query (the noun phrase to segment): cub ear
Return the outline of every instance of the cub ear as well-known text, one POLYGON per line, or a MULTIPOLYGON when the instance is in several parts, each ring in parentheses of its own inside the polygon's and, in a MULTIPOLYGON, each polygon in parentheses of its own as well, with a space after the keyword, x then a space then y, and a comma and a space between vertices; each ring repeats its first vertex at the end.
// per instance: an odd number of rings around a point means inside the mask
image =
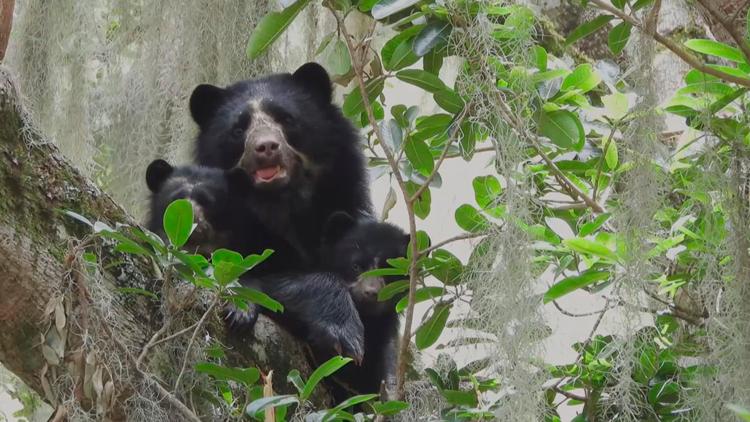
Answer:
POLYGON ((247 194, 250 190, 252 185, 250 177, 247 174, 243 169, 236 167, 226 171, 225 176, 228 184, 229 190, 232 193, 247 194))
POLYGON ((323 243, 333 243, 337 241, 349 230, 356 225, 356 220, 351 216, 345 212, 339 211, 331 215, 323 226, 323 234, 322 239, 323 243))
POLYGON ((172 173, 174 169, 169 163, 161 159, 155 159, 148 167, 146 173, 146 182, 149 189, 154 193, 158 192, 165 181, 172 173))
POLYGON ((309 91, 317 98, 322 101, 328 103, 332 102, 332 86, 330 78, 326 70, 319 64, 312 61, 301 66, 293 73, 292 78, 309 91))
POLYGON ((189 104, 191 115, 195 122, 202 128, 208 124, 213 117, 217 109, 223 104, 226 94, 226 90, 216 86, 207 84, 203 84, 196 87, 190 97, 189 104))

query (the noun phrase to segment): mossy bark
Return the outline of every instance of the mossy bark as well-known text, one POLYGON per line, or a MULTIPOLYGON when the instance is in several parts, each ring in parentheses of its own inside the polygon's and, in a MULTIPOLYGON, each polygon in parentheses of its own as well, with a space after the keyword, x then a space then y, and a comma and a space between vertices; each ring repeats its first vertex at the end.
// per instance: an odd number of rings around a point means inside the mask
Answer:
MULTIPOLYGON (((43 353, 44 338, 55 323, 48 306, 51 299, 70 289, 71 277, 71 247, 92 232, 88 226, 57 211, 69 210, 92 219, 109 223, 135 224, 129 215, 67 162, 55 146, 35 131, 20 101, 18 93, 7 69, 0 67, 0 362, 49 401, 49 368, 53 366, 56 378, 71 371, 81 339, 71 341, 72 328, 67 337, 67 347, 59 365, 51 365, 43 353)), ((144 297, 117 293, 117 287, 137 287, 159 292, 161 284, 150 262, 126 257, 111 251, 111 256, 101 257, 100 279, 114 299, 110 311, 121 322, 116 331, 117 342, 141 348, 162 324, 159 302, 144 297)), ((310 371, 301 345, 271 322, 261 317, 253 339, 239 340, 227 338, 218 315, 214 315, 205 328, 212 337, 232 346, 228 355, 234 366, 246 367, 255 366, 265 372, 274 368, 274 388, 278 393, 289 392, 291 387, 285 379, 289 370, 296 367, 306 376, 310 371)), ((66 304, 65 311, 69 318, 87 313, 85 301, 79 297, 66 304)), ((103 334, 89 341, 112 343, 116 341, 103 334)), ((121 393, 116 398, 123 403, 126 398, 121 393)), ((328 400, 322 394, 317 401, 328 400)), ((110 350, 119 350, 114 343, 110 350)), ((69 374, 74 378, 81 374, 69 374)))

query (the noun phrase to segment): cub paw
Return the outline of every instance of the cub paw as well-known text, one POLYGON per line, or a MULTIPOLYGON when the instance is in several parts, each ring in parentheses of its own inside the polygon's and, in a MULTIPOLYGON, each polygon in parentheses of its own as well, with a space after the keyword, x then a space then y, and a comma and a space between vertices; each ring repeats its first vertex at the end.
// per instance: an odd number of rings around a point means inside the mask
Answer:
POLYGON ((323 325, 316 327, 311 334, 311 342, 314 347, 326 355, 339 355, 352 358, 357 365, 361 365, 364 357, 365 344, 364 343, 364 328, 359 317, 349 319, 342 324, 332 325, 323 325))

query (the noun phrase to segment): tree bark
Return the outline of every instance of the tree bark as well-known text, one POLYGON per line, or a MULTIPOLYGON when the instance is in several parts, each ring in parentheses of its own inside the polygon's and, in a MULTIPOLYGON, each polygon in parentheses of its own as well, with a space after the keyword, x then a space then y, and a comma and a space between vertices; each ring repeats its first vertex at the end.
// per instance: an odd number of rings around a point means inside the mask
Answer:
MULTIPOLYGON (((120 355, 134 354, 129 358, 122 358, 125 368, 120 371, 137 375, 134 358, 163 322, 160 303, 145 296, 117 293, 117 287, 136 287, 159 293, 162 285, 151 262, 110 251, 99 257, 98 277, 90 277, 88 272, 75 267, 76 247, 83 238, 106 251, 101 239, 90 237, 91 229, 86 225, 56 210, 71 210, 94 221, 134 224, 128 214, 75 169, 60 155, 56 147, 34 130, 7 69, 0 66, 0 362, 54 406, 64 401, 55 390, 55 382, 65 375, 81 388, 91 375, 82 370, 84 358, 92 349, 107 350, 120 355), (107 293, 111 299, 106 308, 106 315, 97 314, 92 308, 91 297, 97 290, 107 293), (89 326, 102 321, 117 321, 116 329, 97 331, 89 326), (59 362, 55 363, 55 350, 60 350, 59 362), (62 343, 52 335, 57 330, 62 343)), ((226 355, 234 367, 257 367, 264 373, 274 369, 274 389, 278 393, 289 392, 291 387, 285 379, 290 369, 295 368, 308 375, 310 370, 301 345, 285 332, 263 317, 258 322, 253 339, 227 339, 219 316, 213 313, 198 338, 208 335, 224 344, 232 345, 226 355)), ((109 376, 115 393, 105 398, 119 405, 127 415, 128 387, 120 388, 118 376, 109 376)), ((327 401, 327 396, 322 391, 315 401, 327 401)), ((97 392, 96 397, 106 396, 106 375, 104 392, 97 392)), ((98 356, 99 362, 107 356, 98 356)))

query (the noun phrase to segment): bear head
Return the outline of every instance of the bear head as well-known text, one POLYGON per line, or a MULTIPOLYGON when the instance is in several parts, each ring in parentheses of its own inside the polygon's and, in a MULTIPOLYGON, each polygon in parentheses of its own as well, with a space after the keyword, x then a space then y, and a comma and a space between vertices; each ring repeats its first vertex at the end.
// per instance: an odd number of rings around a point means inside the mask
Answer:
POLYGON ((403 276, 361 276, 366 272, 380 268, 390 268, 386 260, 405 256, 410 237, 401 229, 389 223, 383 223, 371 218, 362 218, 358 221, 346 213, 338 212, 330 216, 324 227, 321 254, 321 261, 324 268, 335 273, 345 280, 351 295, 361 315, 375 316, 394 312, 395 303, 400 297, 395 297, 388 301, 378 301, 378 294, 385 285, 403 279, 403 276))
POLYGON ((339 157, 342 149, 349 150, 357 145, 357 134, 350 122, 342 115, 340 109, 332 104, 332 87, 328 73, 317 63, 307 63, 292 73, 277 74, 236 83, 224 88, 211 85, 200 85, 193 92, 190 99, 190 112, 200 131, 196 147, 197 164, 226 169, 241 167, 250 177, 252 187, 258 190, 273 191, 288 188, 297 189, 310 183, 300 183, 301 179, 316 179, 321 171, 333 167, 331 163, 339 157))
POLYGON ((200 166, 184 166, 174 167, 164 160, 156 159, 147 167, 146 181, 151 194, 149 218, 147 228, 167 241, 162 222, 164 213, 169 204, 178 199, 186 199, 192 204, 195 228, 184 248, 207 255, 217 248, 227 246, 239 208, 234 204, 235 198, 242 196, 249 187, 250 183, 245 173, 238 169, 228 171, 200 166))

